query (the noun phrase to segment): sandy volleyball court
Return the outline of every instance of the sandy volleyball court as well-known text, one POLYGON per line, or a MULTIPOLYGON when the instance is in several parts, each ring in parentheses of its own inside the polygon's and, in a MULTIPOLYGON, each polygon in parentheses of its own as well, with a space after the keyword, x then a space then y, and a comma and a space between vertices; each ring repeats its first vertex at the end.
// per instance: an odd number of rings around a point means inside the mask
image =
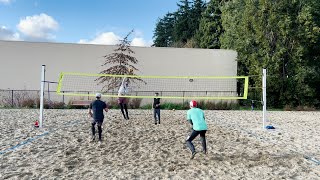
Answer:
MULTIPOLYGON (((162 111, 162 125, 154 125, 151 110, 129 110, 130 121, 123 120, 119 110, 110 110, 107 114, 103 128, 103 143, 99 146, 97 142, 90 142, 90 123, 86 110, 45 110, 45 129, 35 129, 32 124, 38 117, 38 110, 0 110, 0 179, 320 179, 320 138, 319 134, 320 124, 320 112, 269 112, 269 118, 277 129, 273 130, 262 130, 261 117, 262 113, 258 111, 205 111, 209 128, 207 133, 208 155, 198 153, 193 160, 190 160, 190 153, 185 144, 185 140, 189 131, 189 124, 185 121, 186 111, 162 111)), ((194 141, 197 151, 201 150, 199 138, 194 141)))

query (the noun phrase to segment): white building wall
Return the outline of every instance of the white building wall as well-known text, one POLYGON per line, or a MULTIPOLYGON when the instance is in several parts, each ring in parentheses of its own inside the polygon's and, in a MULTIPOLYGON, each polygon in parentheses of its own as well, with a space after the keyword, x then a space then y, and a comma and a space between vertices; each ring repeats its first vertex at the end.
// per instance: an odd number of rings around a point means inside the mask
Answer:
MULTIPOLYGON (((0 76, 1 78, 0 89, 39 89, 40 79, 41 65, 46 65, 46 79, 52 81, 57 81, 61 71, 69 72, 98 73, 104 68, 100 66, 104 61, 103 56, 112 53, 115 46, 99 45, 72 44, 54 43, 19 42, 10 41, 0 41, 0 76)), ((193 76, 236 76, 237 72, 237 65, 236 61, 237 53, 231 50, 192 49, 181 48, 131 47, 135 52, 135 56, 139 61, 138 67, 140 71, 138 74, 143 75, 193 76)))
MULTIPOLYGON (((112 53, 116 46, 100 45, 74 44, 56 43, 23 42, 13 41, 0 41, 0 89, 15 89, 40 90, 40 79, 41 65, 46 65, 46 80, 51 81, 57 81, 59 77, 59 72, 69 72, 98 73, 104 68, 100 66, 104 61, 103 56, 112 53)), ((135 51, 135 57, 140 61, 136 67, 141 71, 136 74, 145 75, 189 76, 237 76, 237 71, 236 52, 231 50, 194 49, 180 48, 137 47, 132 47, 132 50, 135 51)))

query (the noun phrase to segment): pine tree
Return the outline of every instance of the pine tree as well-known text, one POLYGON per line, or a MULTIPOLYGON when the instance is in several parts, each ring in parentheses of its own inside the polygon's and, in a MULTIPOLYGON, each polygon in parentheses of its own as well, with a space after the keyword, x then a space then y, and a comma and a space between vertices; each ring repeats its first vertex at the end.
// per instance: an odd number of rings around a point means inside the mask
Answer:
POLYGON ((171 13, 167 13, 163 18, 160 18, 157 22, 153 37, 154 39, 154 46, 161 47, 196 47, 197 45, 196 39, 194 37, 199 27, 202 12, 205 7, 205 3, 201 0, 194 0, 190 3, 189 0, 179 0, 181 1, 177 4, 178 8, 176 12, 171 13))
MULTIPOLYGON (((239 74, 244 75, 256 75, 261 74, 261 69, 267 67, 269 76, 268 83, 268 103, 276 107, 283 107, 284 105, 295 106, 316 104, 318 100, 314 83, 310 82, 310 77, 316 78, 320 76, 316 72, 315 59, 319 58, 319 55, 313 54, 314 48, 319 41, 320 33, 319 26, 316 22, 317 18, 313 4, 317 0, 301 1, 280 0, 272 2, 261 0, 252 1, 250 0, 237 0, 226 3, 222 10, 222 22, 225 31, 221 39, 222 47, 225 48, 237 50, 238 54, 239 74)), ((258 76, 252 76, 251 86, 261 86, 261 78, 258 76)), ((319 53, 320 49, 316 49, 319 53)))
MULTIPOLYGON (((103 56, 106 60, 105 61, 101 66, 105 66, 108 68, 100 72, 100 74, 124 75, 137 75, 133 72, 138 71, 138 70, 134 65, 138 63, 138 60, 133 56, 134 52, 131 48, 130 45, 131 41, 127 40, 133 31, 132 29, 121 41, 120 39, 120 43, 116 45, 117 47, 114 51, 113 53, 103 56)), ((105 76, 100 76, 102 77, 97 78, 98 84, 102 84, 104 85, 102 90, 100 91, 104 92, 117 90, 121 84, 122 82, 122 78, 105 76)), ((142 79, 138 78, 128 78, 128 83, 134 83, 138 81, 143 82, 144 82, 142 79)))
POLYGON ((154 45, 152 46, 161 47, 168 47, 172 46, 173 42, 173 31, 174 27, 175 19, 174 15, 172 13, 168 13, 161 19, 159 19, 156 25, 153 38, 154 38, 154 45))
POLYGON ((206 8, 206 7, 205 3, 201 0, 193 0, 193 3, 191 9, 190 22, 191 20, 191 32, 193 37, 199 29, 199 25, 202 17, 202 14, 206 8))
POLYGON ((212 0, 208 3, 207 7, 204 12, 200 21, 199 30, 196 35, 196 38, 199 44, 199 47, 202 48, 216 49, 220 49, 220 37, 223 32, 222 24, 221 19, 221 15, 220 4, 221 0, 212 0))
POLYGON ((174 43, 176 47, 183 47, 186 42, 187 44, 188 39, 192 38, 191 21, 190 22, 191 15, 191 11, 190 2, 187 0, 180 0, 180 3, 176 4, 178 5, 178 9, 177 12, 174 13, 176 21, 174 25, 174 31, 173 35, 174 43))

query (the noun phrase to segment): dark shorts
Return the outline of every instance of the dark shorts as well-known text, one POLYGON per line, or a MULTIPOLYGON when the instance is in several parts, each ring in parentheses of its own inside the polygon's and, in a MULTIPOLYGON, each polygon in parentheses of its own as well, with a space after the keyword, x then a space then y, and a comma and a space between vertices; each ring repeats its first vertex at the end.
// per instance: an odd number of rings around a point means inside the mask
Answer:
POLYGON ((126 104, 127 102, 127 98, 123 97, 119 97, 118 100, 118 104, 126 104))
POLYGON ((205 135, 207 130, 203 130, 199 131, 193 130, 189 136, 187 137, 186 141, 192 141, 194 139, 200 134, 200 137, 205 138, 205 135))
POLYGON ((93 121, 92 119, 92 124, 96 125, 94 124, 102 125, 103 121, 103 119, 101 120, 102 119, 96 120, 98 119, 94 119, 93 121))

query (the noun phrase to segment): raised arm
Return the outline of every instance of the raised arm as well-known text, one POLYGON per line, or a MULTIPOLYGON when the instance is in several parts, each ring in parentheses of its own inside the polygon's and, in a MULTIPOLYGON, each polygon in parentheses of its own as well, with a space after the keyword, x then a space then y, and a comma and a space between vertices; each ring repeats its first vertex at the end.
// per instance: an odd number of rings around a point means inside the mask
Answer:
POLYGON ((125 83, 127 78, 125 77, 124 77, 118 91, 118 96, 122 95, 126 93, 126 88, 127 88, 125 83))
POLYGON ((122 81, 121 86, 125 87, 125 82, 127 78, 128 77, 124 77, 122 81))

